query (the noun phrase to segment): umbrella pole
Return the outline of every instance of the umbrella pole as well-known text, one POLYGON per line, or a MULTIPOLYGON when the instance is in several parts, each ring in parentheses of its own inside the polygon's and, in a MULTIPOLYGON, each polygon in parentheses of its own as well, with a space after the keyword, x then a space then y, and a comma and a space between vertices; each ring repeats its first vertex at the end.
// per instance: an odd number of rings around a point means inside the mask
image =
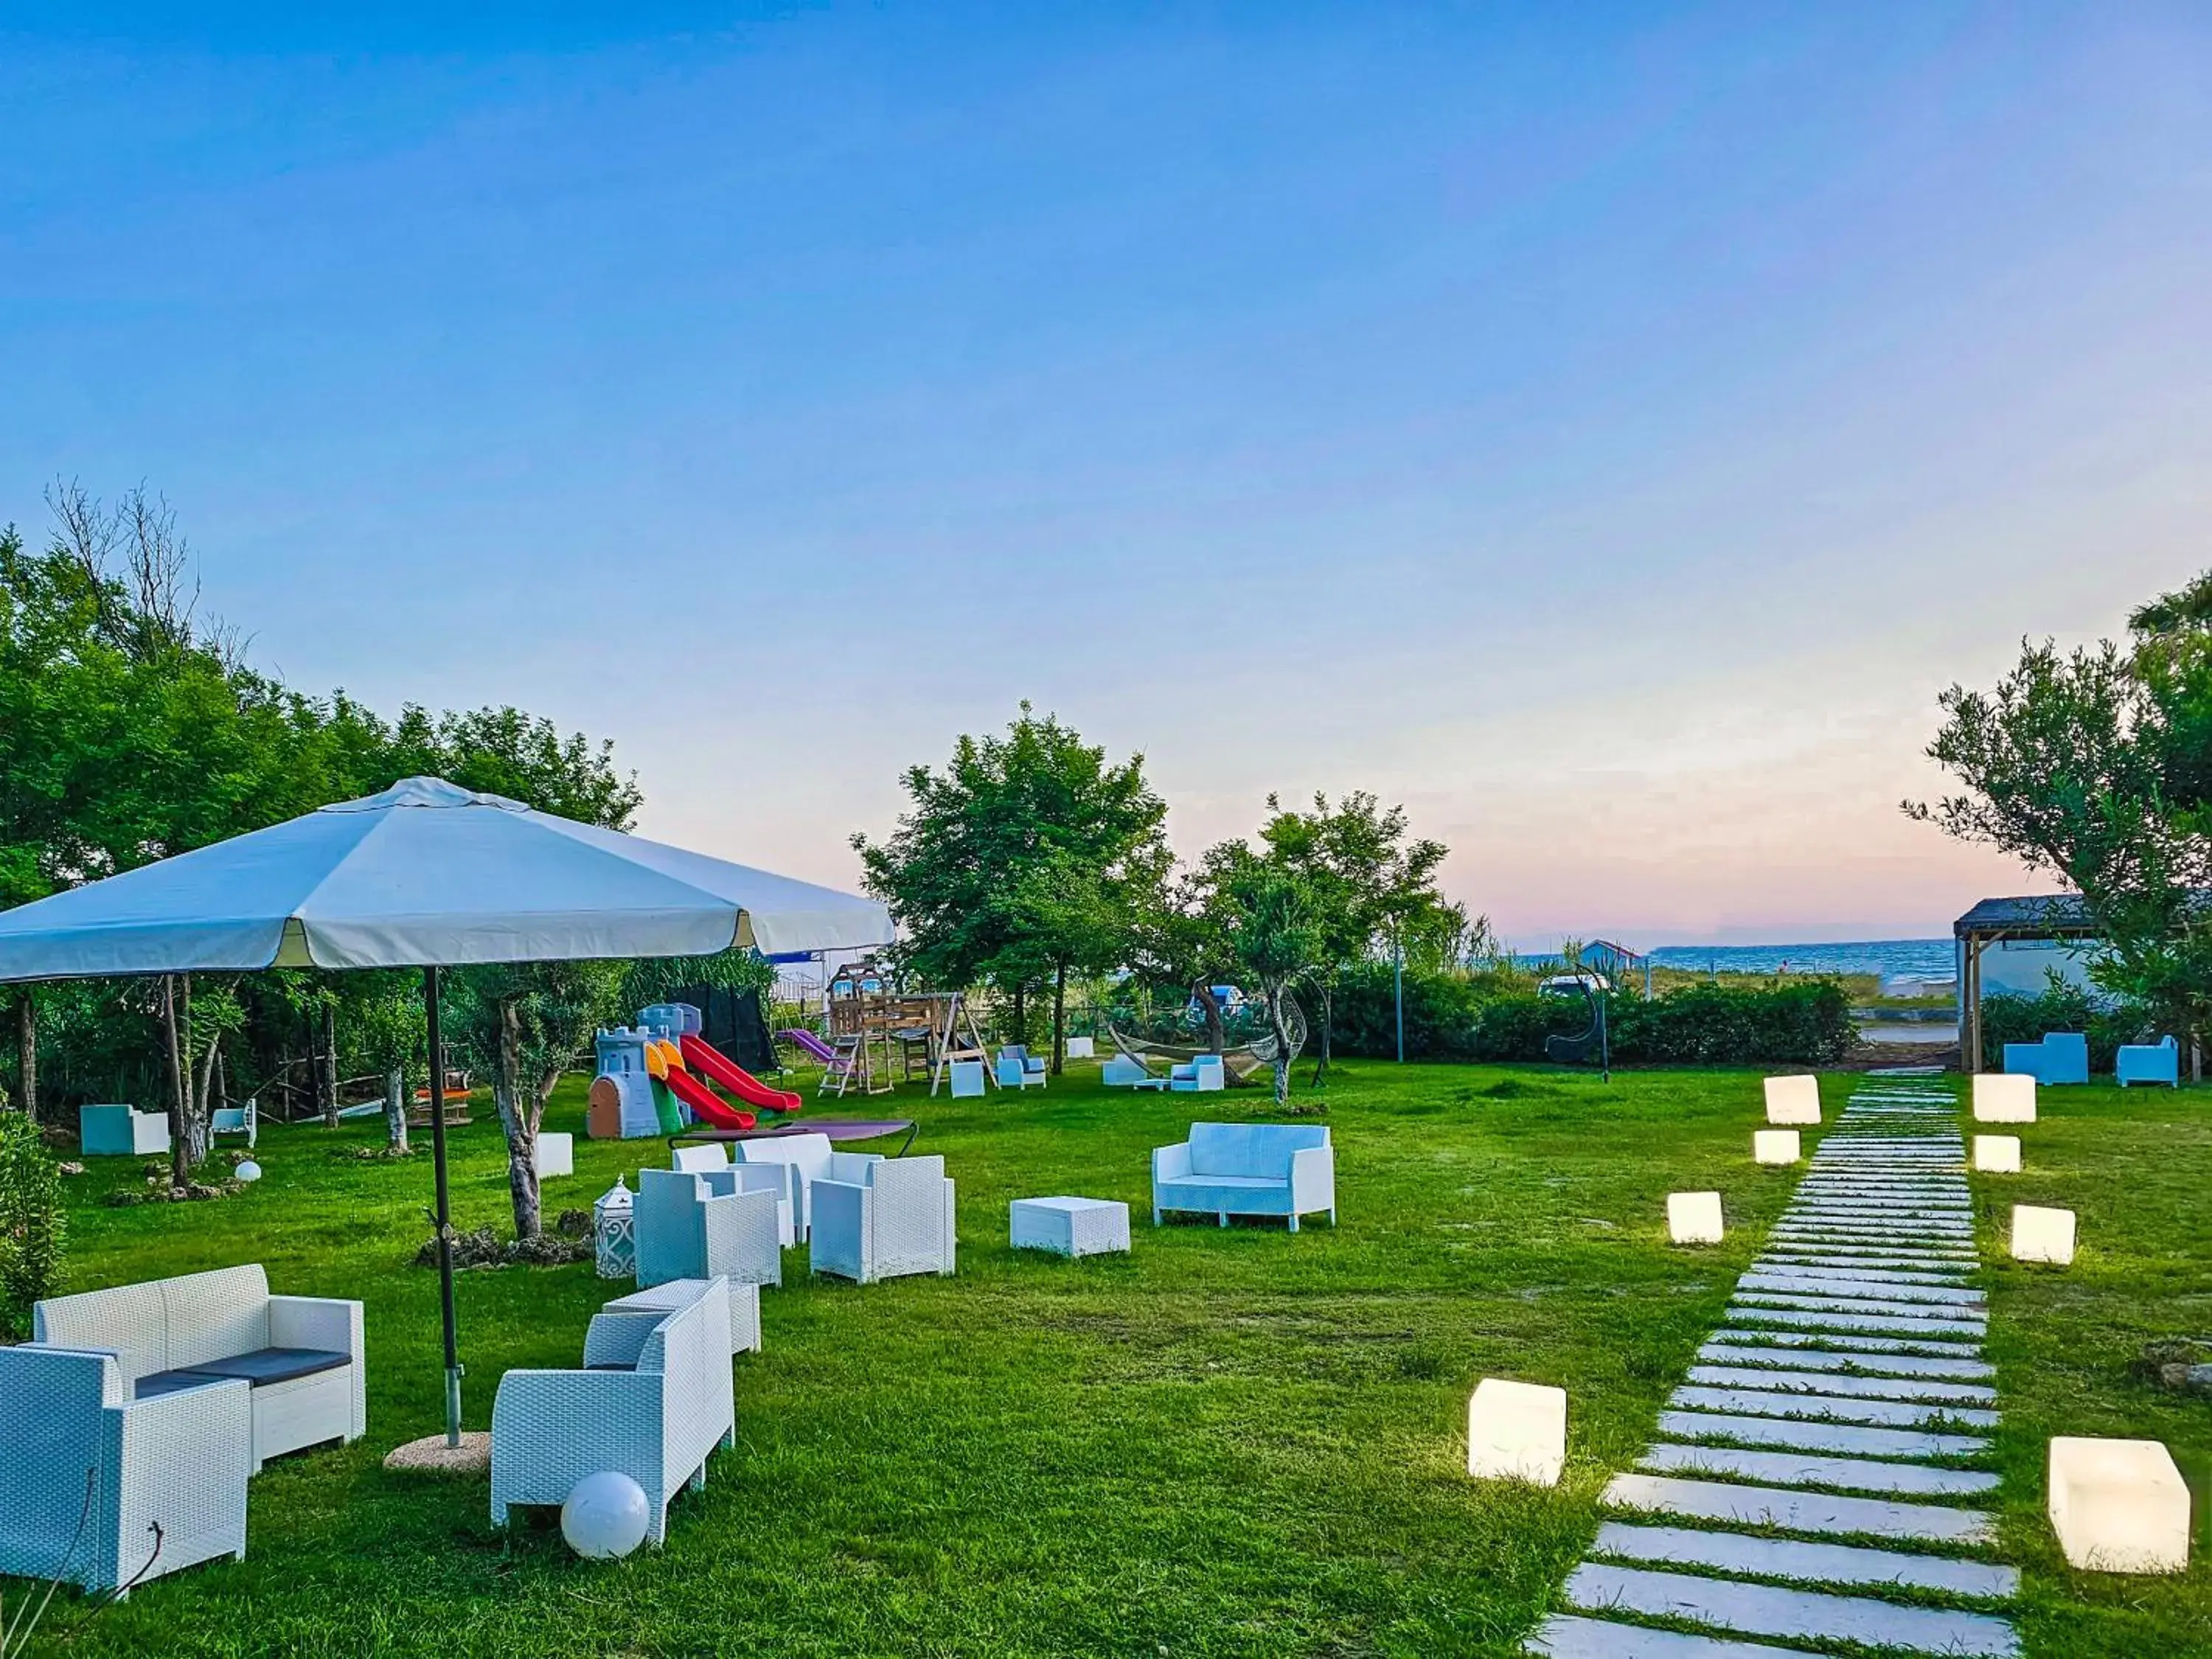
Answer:
POLYGON ((460 1386, 462 1370, 458 1357, 444 1104, 445 1073, 441 1017, 439 969, 431 965, 423 969, 429 1073, 430 1121, 435 1189, 435 1224, 440 1274, 446 1381, 447 1440, 449 1447, 461 1444, 460 1386))

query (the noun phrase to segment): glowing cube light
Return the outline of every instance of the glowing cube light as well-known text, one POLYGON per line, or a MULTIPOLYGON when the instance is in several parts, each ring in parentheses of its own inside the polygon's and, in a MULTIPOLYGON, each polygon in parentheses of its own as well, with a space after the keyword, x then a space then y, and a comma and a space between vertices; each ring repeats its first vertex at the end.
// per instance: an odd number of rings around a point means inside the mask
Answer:
POLYGON ((1485 1377, 1471 1396, 1468 1414, 1468 1471, 1471 1476, 1486 1479, 1515 1479, 1553 1486, 1560 1479, 1565 1455, 1567 1396, 1564 1389, 1485 1377))
POLYGON ((2021 1139, 2016 1136, 1978 1134, 1972 1138, 1973 1164, 1976 1171, 1996 1173, 2018 1173, 2021 1167, 2021 1139))
POLYGON ((1809 1074, 1765 1078, 1764 1083, 1766 1117, 1771 1125, 1818 1125, 1821 1120, 1817 1077, 1809 1074))
POLYGON ((2048 1514, 2069 1565, 2079 1570, 2126 1573, 2179 1572, 2186 1569, 2189 1549, 2191 1505, 2188 1489, 2166 1447, 2157 1441, 2061 1437, 2050 1442, 2048 1514))
POLYGON ((1754 1159, 1759 1164, 1793 1164, 1798 1162, 1802 1155, 1800 1133, 1793 1128, 1754 1131, 1754 1159))
POLYGON ((1995 1123, 2032 1123, 2036 1121, 2037 1079, 2027 1073, 1978 1073, 1972 1079, 1972 1113, 1975 1121, 1995 1123))
POLYGON ((1723 1224, 1720 1195, 1717 1192, 1673 1193, 1668 1199, 1668 1224, 1672 1241, 1676 1243, 1718 1243, 1723 1237, 1723 1224))
POLYGON ((2013 1210, 2011 1250, 2014 1260, 2064 1266, 2073 1261, 2075 1243, 2075 1214, 2070 1210, 2015 1205, 2013 1210))

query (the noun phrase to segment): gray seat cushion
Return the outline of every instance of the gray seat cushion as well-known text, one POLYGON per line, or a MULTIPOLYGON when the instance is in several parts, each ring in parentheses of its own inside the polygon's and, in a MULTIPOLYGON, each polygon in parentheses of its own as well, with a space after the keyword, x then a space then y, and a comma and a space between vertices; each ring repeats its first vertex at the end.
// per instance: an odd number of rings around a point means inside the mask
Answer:
POLYGON ((236 1356, 206 1361, 142 1378, 137 1388, 137 1396, 142 1398, 216 1380, 243 1379, 257 1387, 295 1380, 349 1364, 351 1357, 343 1352, 307 1349, 270 1347, 236 1356))

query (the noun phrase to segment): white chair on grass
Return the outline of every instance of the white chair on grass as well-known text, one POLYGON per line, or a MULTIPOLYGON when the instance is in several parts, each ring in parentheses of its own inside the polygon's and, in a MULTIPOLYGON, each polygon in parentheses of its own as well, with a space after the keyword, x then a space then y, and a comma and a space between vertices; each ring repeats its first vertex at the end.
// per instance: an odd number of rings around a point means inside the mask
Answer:
POLYGON ((113 1353, 127 1397, 141 1400, 233 1378, 251 1384, 251 1466, 257 1474, 265 1459, 328 1441, 358 1440, 366 1431, 365 1346, 360 1301, 270 1295, 264 1268, 250 1264, 40 1301, 33 1308, 34 1342, 41 1346, 113 1353))
POLYGON ((1048 1066, 1044 1058, 1030 1055, 1025 1045, 1006 1045, 1001 1047, 996 1066, 997 1079, 1003 1087, 1023 1089, 1031 1086, 1046 1086, 1048 1066))
POLYGON ((726 1278, 742 1283, 781 1285, 781 1217, 778 1191, 766 1185, 750 1190, 733 1189, 741 1170, 727 1165, 719 1175, 642 1169, 633 1208, 637 1284, 643 1288, 674 1280, 726 1278), (717 1193, 708 1183, 725 1179, 732 1189, 717 1193))
POLYGON ((63 1580, 93 1592, 116 1590, 213 1559, 245 1556, 248 1479, 252 1465, 253 1418, 249 1383, 234 1378, 136 1399, 116 1354, 27 1344, 0 1348, 0 1573, 32 1580, 63 1580))
POLYGON ((214 1108, 210 1114, 210 1125, 211 1138, 225 1134, 243 1134, 251 1151, 258 1145, 258 1098, 248 1098, 246 1102, 214 1108))
POLYGON ((951 1275, 956 1270, 955 1183, 945 1176, 941 1156, 861 1161, 813 1182, 810 1260, 814 1273, 830 1273, 864 1284, 896 1276, 921 1273, 951 1275))
POLYGON ((1191 1061, 1173 1066, 1169 1075, 1169 1089, 1175 1092, 1218 1091, 1225 1089, 1225 1076, 1223 1058, 1218 1054, 1205 1054, 1194 1056, 1191 1061))
POLYGON ((81 1153, 85 1156, 143 1156, 168 1153, 172 1146, 168 1121, 164 1113, 142 1112, 127 1104, 88 1104, 79 1108, 81 1153))
POLYGON ((718 1277, 685 1306, 650 1322, 632 1316, 595 1316, 586 1337, 585 1370, 509 1370, 499 1382, 492 1414, 490 1519, 504 1526, 512 1505, 560 1505, 584 1477, 608 1470, 625 1474, 644 1491, 651 1514, 647 1538, 656 1546, 665 1540, 668 1504, 679 1486, 704 1487, 710 1455, 734 1443, 734 1407, 728 1285, 718 1277))
POLYGON ((826 1133, 810 1133, 795 1135, 781 1135, 736 1144, 734 1152, 740 1163, 780 1172, 786 1184, 786 1200, 793 1215, 794 1239, 804 1240, 811 1231, 811 1191, 814 1181, 823 1178, 851 1179, 863 1163, 880 1161, 880 1155, 839 1153, 826 1133), (841 1178, 833 1176, 840 1168, 846 1172, 841 1178))

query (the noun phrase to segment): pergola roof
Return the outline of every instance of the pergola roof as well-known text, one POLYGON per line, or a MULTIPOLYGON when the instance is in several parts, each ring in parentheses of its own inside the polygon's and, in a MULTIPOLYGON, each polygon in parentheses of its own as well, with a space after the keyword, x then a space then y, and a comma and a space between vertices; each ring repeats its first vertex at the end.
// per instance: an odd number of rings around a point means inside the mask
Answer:
POLYGON ((2057 939, 2094 937, 2097 931, 2088 919, 2083 897, 2077 893, 1989 898, 1981 901, 1954 923, 1955 938, 2002 936, 2020 939, 2057 939))

